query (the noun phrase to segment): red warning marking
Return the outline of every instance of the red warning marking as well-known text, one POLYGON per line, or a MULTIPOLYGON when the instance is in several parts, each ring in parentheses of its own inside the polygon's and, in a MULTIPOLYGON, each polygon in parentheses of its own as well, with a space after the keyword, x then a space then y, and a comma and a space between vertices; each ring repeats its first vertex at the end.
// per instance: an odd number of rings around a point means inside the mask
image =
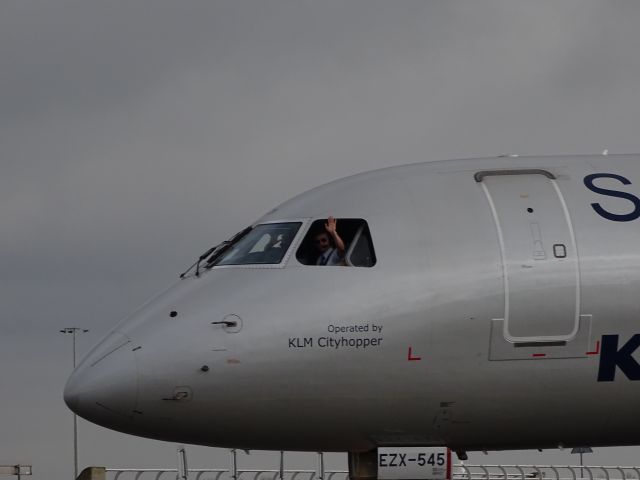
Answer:
POLYGON ((408 353, 407 360, 410 361, 420 361, 421 359, 421 357, 417 356, 413 356, 412 351, 412 349, 411 345, 408 349, 408 353))
POLYGON ((600 350, 600 342, 599 339, 596 343, 596 347, 595 351, 592 351, 586 352, 586 355, 595 355, 599 354, 600 350))
POLYGON ((531 355, 534 357, 544 357, 548 354, 542 353, 535 353, 531 355))

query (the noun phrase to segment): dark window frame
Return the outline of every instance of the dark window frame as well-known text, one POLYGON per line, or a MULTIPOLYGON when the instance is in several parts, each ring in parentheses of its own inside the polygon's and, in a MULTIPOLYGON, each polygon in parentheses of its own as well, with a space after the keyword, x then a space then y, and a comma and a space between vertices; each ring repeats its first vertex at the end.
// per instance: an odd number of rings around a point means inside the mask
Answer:
MULTIPOLYGON (((362 218, 342 218, 337 218, 337 232, 343 240, 345 244, 345 261, 347 266, 362 268, 370 268, 376 265, 377 259, 370 230, 367 221, 362 218), (367 264, 355 263, 352 260, 356 248, 360 239, 366 240, 366 245, 369 255, 367 264)), ((316 266, 317 252, 313 244, 313 238, 319 233, 324 230, 324 225, 327 220, 325 217, 311 221, 295 253, 296 258, 300 264, 311 266, 316 266)))

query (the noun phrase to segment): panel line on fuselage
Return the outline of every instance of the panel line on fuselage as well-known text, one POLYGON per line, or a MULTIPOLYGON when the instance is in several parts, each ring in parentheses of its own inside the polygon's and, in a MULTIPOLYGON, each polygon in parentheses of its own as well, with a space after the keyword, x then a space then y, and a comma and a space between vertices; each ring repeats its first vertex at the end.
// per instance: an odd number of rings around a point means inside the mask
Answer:
POLYGON ((509 307, 509 281, 507 273, 507 265, 504 240, 500 223, 495 205, 488 189, 485 183, 481 182, 480 184, 487 198, 494 221, 496 226, 500 251, 502 265, 504 289, 504 311, 503 320, 505 325, 508 325, 509 307))
POLYGON ((581 303, 581 280, 579 256, 573 224, 565 199, 555 179, 550 180, 557 194, 564 212, 571 242, 574 253, 574 257, 573 259, 575 267, 576 284, 575 307, 575 314, 574 329, 571 335, 572 339, 577 333, 580 325, 581 303))

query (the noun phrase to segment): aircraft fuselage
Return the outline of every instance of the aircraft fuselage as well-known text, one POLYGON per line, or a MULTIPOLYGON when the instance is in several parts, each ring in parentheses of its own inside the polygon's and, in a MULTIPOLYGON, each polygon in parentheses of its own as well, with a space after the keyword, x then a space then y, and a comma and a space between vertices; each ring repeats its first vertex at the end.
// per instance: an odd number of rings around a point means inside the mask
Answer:
POLYGON ((369 172, 326 184, 282 204, 254 224, 286 224, 295 234, 287 251, 278 263, 215 265, 193 271, 121 323, 77 368, 66 387, 65 400, 76 413, 98 424, 132 434, 171 441, 248 449, 333 451, 362 451, 389 445, 445 445, 457 450, 484 450, 639 444, 640 365, 635 359, 640 340, 640 156, 602 156, 493 158, 424 163, 369 172), (338 229, 355 218, 366 222, 376 263, 368 266, 318 266, 301 260, 299 253, 312 222, 336 216, 338 229))

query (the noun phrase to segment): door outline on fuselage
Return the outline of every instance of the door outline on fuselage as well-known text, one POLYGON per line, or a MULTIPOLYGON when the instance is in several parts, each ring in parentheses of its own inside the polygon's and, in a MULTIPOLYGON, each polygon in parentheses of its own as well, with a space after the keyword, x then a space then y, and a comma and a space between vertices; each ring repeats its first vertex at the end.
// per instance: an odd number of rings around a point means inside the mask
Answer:
MULTIPOLYGON (((493 170, 477 172, 473 177, 481 186, 489 204, 497 233, 502 264, 505 300, 503 330, 504 339, 511 343, 569 341, 576 337, 580 324, 580 273, 576 240, 570 215, 565 200, 553 174, 547 170, 535 169, 493 170), (542 217, 548 224, 541 227, 550 226, 551 239, 547 239, 547 246, 560 244, 564 246, 565 257, 555 256, 553 248, 546 254, 540 252, 542 238, 540 221, 514 217, 513 196, 505 204, 506 190, 527 185, 527 192, 537 188, 546 191, 544 196, 537 193, 538 203, 543 203, 542 217), (540 306, 554 313, 554 294, 558 312, 551 319, 557 317, 562 321, 554 324, 547 320, 541 326, 541 330, 552 328, 556 331, 535 331, 538 324, 532 311, 527 315, 513 315, 514 298, 527 298, 522 304, 535 303, 537 294, 540 306), (511 230, 507 233, 520 235, 524 241, 524 225, 527 221, 533 253, 531 258, 521 264, 519 271, 513 268, 521 258, 524 243, 519 244, 520 252, 505 240, 505 228, 511 230), (566 284, 561 284, 556 291, 543 284, 534 272, 536 266, 542 266, 543 274, 552 273, 554 279, 560 278, 566 284), (519 283, 521 293, 523 284, 528 285, 526 295, 514 295, 511 285, 514 280, 519 283), (573 303, 563 293, 572 291, 573 303), (524 330, 525 334, 514 332, 514 328, 524 330), (557 235, 565 238, 564 242, 558 240, 557 235), (521 222, 519 230, 516 221, 521 222), (562 332, 556 329, 563 327, 562 332)), ((529 199, 529 193, 523 193, 519 197, 529 199)), ((527 207, 526 211, 532 214, 535 210, 527 207)))

